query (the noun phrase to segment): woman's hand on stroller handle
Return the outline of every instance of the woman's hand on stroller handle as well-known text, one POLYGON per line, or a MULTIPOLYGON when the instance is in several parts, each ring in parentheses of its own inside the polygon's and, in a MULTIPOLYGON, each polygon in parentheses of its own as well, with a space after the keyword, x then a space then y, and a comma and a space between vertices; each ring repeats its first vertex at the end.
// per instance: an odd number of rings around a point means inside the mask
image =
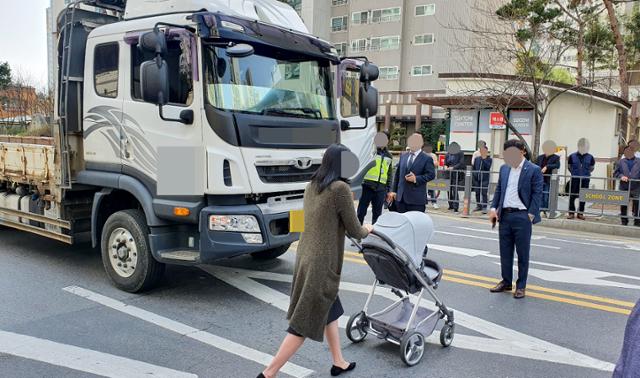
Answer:
POLYGON ((364 224, 363 227, 367 230, 369 234, 373 232, 374 228, 373 225, 369 224, 364 224))

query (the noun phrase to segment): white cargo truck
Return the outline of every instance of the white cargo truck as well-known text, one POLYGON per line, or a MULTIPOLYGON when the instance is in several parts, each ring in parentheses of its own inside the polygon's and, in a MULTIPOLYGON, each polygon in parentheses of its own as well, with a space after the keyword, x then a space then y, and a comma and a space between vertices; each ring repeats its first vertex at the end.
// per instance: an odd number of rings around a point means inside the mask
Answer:
MULTIPOLYGON (((57 112, 59 122, 53 138, 0 137, 0 225, 73 244, 89 242, 100 249, 105 270, 116 287, 133 293, 154 287, 163 273, 165 264, 204 264, 244 254, 266 259, 279 257, 299 236, 289 230, 290 212, 301 208, 303 190, 318 167, 326 146, 340 141, 360 157, 360 172, 351 180, 355 192, 372 163, 378 95, 372 84, 379 70, 364 58, 339 58, 330 44, 309 34, 293 8, 274 0, 91 0, 71 4, 59 17, 57 112)), ((5 230, 0 239, 11 235, 5 230)))

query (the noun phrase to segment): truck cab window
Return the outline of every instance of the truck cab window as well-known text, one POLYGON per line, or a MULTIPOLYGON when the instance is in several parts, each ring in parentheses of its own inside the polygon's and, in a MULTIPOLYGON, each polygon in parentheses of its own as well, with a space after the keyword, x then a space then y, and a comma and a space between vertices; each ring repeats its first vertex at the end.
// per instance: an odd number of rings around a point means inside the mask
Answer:
MULTIPOLYGON (((191 105, 193 98, 193 87, 191 53, 189 38, 175 37, 167 42, 167 53, 164 58, 168 64, 169 72, 169 85, 170 89, 169 100, 170 104, 186 106, 191 105)), ((133 44, 131 48, 132 64, 132 97, 136 100, 142 100, 140 81, 140 65, 145 61, 154 59, 155 55, 150 52, 144 51, 138 47, 138 44, 133 44)))
POLYGON ((119 48, 118 43, 109 43, 96 46, 94 53, 94 82, 95 90, 99 97, 116 98, 118 95, 118 83, 119 73, 118 69, 119 61, 119 48))

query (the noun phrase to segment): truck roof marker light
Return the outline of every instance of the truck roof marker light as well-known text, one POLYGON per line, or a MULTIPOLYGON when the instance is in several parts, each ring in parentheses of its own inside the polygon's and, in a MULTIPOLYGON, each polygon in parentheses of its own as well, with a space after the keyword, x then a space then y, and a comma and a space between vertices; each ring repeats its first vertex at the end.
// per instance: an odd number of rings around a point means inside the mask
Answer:
POLYGON ((190 211, 188 208, 180 207, 174 207, 173 212, 174 215, 180 217, 186 217, 190 215, 190 211))

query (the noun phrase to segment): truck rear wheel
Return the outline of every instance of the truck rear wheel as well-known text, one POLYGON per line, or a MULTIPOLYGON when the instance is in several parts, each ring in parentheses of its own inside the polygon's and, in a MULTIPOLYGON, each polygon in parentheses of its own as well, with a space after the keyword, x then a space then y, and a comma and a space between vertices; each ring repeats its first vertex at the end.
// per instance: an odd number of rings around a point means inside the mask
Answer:
POLYGON ((143 211, 133 209, 116 212, 108 218, 103 228, 101 240, 101 248, 103 265, 110 279, 119 289, 133 293, 148 290, 154 287, 163 275, 165 265, 156 261, 150 251, 148 238, 149 232, 143 211))
POLYGON ((275 259, 287 252, 291 245, 292 244, 287 244, 282 246, 274 248, 259 252, 252 253, 251 255, 254 259, 259 260, 268 260, 275 259))

